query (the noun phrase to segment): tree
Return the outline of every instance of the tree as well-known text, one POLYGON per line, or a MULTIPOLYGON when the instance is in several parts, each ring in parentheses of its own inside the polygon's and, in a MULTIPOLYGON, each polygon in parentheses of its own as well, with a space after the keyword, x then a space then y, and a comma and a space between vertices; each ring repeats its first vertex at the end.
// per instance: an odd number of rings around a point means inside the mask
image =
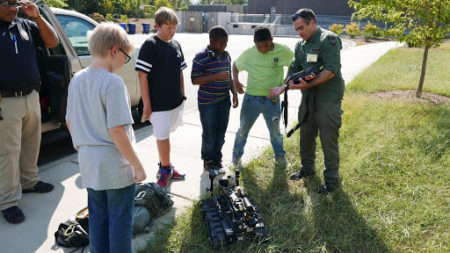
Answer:
POLYGON ((165 7, 172 8, 171 4, 170 4, 169 0, 155 0, 155 10, 157 10, 161 7, 165 7))
POLYGON ((428 52, 430 48, 439 46, 445 37, 450 31, 449 19, 450 17, 450 0, 349 0, 348 4, 356 10, 352 17, 360 20, 370 18, 378 21, 382 21, 386 24, 399 31, 397 40, 401 42, 405 42, 409 45, 420 47, 424 47, 421 73, 418 88, 416 94, 417 98, 421 96, 426 70, 428 52))
POLYGON ((105 14, 113 14, 114 10, 113 2, 110 0, 106 0, 105 2, 104 0, 103 6, 105 14))
POLYGON ((174 10, 187 10, 188 8, 189 3, 190 5, 190 0, 170 0, 171 5, 174 10))
POLYGON ((66 0, 47 0, 46 2, 49 6, 54 7, 61 8, 66 7, 69 5, 66 2, 66 0))
POLYGON ((132 2, 131 0, 127 0, 126 2, 125 0, 124 6, 124 10, 127 15, 130 15, 132 6, 132 2))
POLYGON ((200 0, 199 3, 200 4, 229 4, 238 5, 247 4, 248 1, 246 0, 200 0))
POLYGON ((103 0, 67 0, 68 5, 78 11, 82 13, 89 13, 100 12, 100 11, 102 8, 103 0))

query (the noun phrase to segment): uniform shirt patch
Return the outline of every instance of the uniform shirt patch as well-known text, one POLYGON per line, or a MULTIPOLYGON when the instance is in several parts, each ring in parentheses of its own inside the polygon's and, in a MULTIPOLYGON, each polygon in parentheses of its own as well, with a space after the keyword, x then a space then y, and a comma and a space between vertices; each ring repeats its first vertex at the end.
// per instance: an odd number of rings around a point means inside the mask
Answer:
POLYGON ((279 60, 279 58, 278 57, 274 57, 273 60, 273 61, 274 64, 278 64, 279 60))
POLYGON ((337 42, 336 37, 332 36, 329 36, 327 37, 329 42, 332 46, 335 46, 337 42))

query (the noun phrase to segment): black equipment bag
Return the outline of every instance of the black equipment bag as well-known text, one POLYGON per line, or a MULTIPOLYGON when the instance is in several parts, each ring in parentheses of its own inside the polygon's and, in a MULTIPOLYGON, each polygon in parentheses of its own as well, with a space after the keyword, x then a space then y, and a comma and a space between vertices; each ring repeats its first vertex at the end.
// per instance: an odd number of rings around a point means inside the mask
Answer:
POLYGON ((74 247, 78 248, 87 246, 89 243, 89 238, 88 234, 77 221, 69 220, 64 222, 59 225, 58 230, 54 233, 55 239, 57 244, 63 247, 74 247))
POLYGON ((160 216, 170 210, 174 203, 170 196, 168 195, 166 190, 157 184, 155 183, 147 183, 143 184, 138 184, 136 187, 135 206, 143 206, 149 211, 151 218, 155 218, 160 216))

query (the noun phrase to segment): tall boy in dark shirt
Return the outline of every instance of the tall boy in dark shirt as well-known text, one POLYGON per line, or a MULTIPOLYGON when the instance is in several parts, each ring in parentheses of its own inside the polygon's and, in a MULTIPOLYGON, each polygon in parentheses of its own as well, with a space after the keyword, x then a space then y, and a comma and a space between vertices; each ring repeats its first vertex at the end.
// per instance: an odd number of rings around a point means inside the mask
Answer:
POLYGON ((161 7, 155 14, 155 21, 158 34, 146 40, 141 48, 135 69, 138 71, 138 75, 143 103, 143 110, 142 121, 150 120, 153 126, 153 134, 157 140, 158 153, 160 158, 158 176, 158 184, 163 187, 167 187, 170 179, 184 179, 185 175, 178 172, 173 166, 170 161, 170 133, 183 123, 182 118, 185 97, 184 94, 183 70, 187 67, 181 48, 180 44, 173 39, 178 21, 178 19, 174 11, 165 7, 161 7))

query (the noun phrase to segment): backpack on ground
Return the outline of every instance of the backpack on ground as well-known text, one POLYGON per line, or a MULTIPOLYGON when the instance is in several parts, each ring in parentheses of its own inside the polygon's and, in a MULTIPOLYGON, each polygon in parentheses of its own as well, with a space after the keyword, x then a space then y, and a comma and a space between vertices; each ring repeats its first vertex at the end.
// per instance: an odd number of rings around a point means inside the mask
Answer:
POLYGON ((89 243, 89 237, 87 233, 77 221, 69 220, 64 222, 59 225, 58 230, 54 233, 55 239, 57 244, 63 247, 74 247, 78 248, 87 246, 89 243))
POLYGON ((174 203, 170 196, 169 196, 164 188, 155 183, 147 183, 143 184, 138 184, 136 188, 135 206, 143 206, 149 211, 151 218, 155 218, 160 216, 168 211, 172 207, 174 203))
POLYGON ((140 233, 149 232, 150 228, 151 220, 149 211, 144 207, 142 206, 135 206, 133 210, 133 226, 132 231, 133 235, 139 234, 140 233))

